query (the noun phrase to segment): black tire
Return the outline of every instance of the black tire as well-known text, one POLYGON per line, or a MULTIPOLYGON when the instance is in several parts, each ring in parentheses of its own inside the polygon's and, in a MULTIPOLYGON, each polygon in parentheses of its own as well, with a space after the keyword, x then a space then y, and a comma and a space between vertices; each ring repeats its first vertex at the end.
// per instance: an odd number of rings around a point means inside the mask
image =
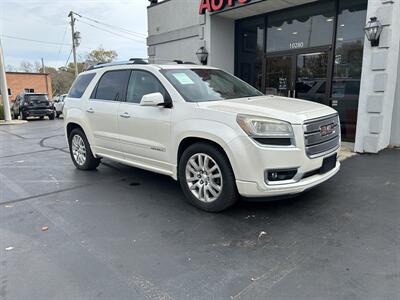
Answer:
POLYGON ((181 187, 189 203, 203 210, 210 212, 220 212, 225 210, 234 205, 239 199, 239 194, 237 190, 235 178, 232 168, 228 159, 225 154, 221 152, 218 148, 210 144, 203 142, 199 142, 188 147, 183 153, 179 162, 179 171, 178 176, 181 187), (186 166, 190 158, 197 154, 206 154, 214 160, 218 166, 221 172, 223 185, 220 193, 216 199, 210 202, 205 202, 198 199, 191 191, 186 180, 186 166))
POLYGON ((99 165, 101 160, 98 158, 94 157, 94 156, 91 150, 90 145, 84 133, 80 128, 76 128, 75 130, 74 128, 68 138, 69 144, 70 155, 73 162, 76 168, 80 170, 95 170, 99 165), (84 163, 80 164, 75 160, 72 149, 72 139, 73 139, 75 135, 79 135, 82 139, 84 143, 86 150, 86 158, 84 163))
POLYGON ((49 120, 54 120, 55 118, 55 113, 51 113, 53 114, 48 115, 49 120))

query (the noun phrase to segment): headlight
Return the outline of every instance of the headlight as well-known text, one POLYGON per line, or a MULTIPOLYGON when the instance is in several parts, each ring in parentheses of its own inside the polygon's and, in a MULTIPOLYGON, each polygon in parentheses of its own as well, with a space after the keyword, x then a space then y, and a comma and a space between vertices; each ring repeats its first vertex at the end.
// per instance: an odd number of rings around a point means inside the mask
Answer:
POLYGON ((294 136, 293 131, 291 124, 287 122, 274 119, 254 116, 248 115, 238 114, 237 118, 237 122, 242 129, 251 137, 263 144, 280 145, 291 145, 294 136), (284 139, 287 141, 285 143, 281 143, 284 141, 279 139, 284 139))

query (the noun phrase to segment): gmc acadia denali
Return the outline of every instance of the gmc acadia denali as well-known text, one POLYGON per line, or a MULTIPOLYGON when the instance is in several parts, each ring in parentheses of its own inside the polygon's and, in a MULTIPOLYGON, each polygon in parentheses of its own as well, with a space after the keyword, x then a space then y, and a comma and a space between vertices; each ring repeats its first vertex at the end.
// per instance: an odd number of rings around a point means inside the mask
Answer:
POLYGON ((275 96, 266 96, 243 81, 221 70, 212 67, 182 64, 170 65, 147 64, 139 59, 123 63, 98 65, 80 74, 74 83, 66 99, 64 109, 65 125, 72 161, 79 170, 91 170, 97 168, 102 157, 125 164, 170 176, 179 181, 184 194, 190 203, 206 211, 219 212, 231 206, 241 197, 262 197, 288 195, 300 193, 326 181, 337 173, 340 167, 337 156, 341 141, 339 118, 337 112, 331 108, 314 102, 275 96))

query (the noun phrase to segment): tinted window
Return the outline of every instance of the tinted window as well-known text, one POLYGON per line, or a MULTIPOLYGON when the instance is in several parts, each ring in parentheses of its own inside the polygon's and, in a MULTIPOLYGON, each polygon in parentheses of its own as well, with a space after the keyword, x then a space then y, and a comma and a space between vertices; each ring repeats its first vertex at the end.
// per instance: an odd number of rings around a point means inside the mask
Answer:
POLYGON ((127 102, 136 103, 140 103, 143 96, 148 94, 160 92, 166 99, 167 93, 165 89, 156 77, 148 72, 142 71, 132 71, 129 82, 128 86, 127 95, 127 102))
POLYGON ((213 101, 229 99, 262 96, 263 94, 251 86, 235 77, 220 70, 210 69, 173 69, 169 70, 163 70, 162 72, 165 76, 178 91, 187 102, 196 102, 213 101))
POLYGON ((130 70, 119 70, 117 71, 111 71, 104 73, 99 82, 97 88, 94 99, 117 101, 125 100, 126 87, 129 79, 130 70))
POLYGON ((90 73, 92 74, 87 74, 81 75, 75 80, 72 86, 68 95, 68 97, 75 98, 81 98, 86 89, 89 84, 95 75, 95 73, 90 73))
POLYGON ((48 99, 47 95, 25 95, 25 100, 28 101, 33 102, 37 102, 48 101, 48 99))

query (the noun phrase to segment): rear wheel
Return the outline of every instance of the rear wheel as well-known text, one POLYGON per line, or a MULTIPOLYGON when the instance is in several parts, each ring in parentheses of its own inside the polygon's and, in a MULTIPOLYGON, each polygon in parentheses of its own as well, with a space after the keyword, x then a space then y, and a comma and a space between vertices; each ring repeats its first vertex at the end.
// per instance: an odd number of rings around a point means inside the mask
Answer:
POLYGON ((81 170, 93 170, 97 168, 100 163, 100 159, 95 158, 91 150, 90 145, 85 135, 81 129, 77 128, 73 130, 69 136, 69 142, 70 154, 73 162, 76 167, 81 170))
POLYGON ((206 143, 197 143, 188 147, 182 155, 179 165, 179 179, 181 187, 188 201, 195 206, 210 212, 220 212, 234 205, 239 200, 239 195, 236 186, 234 174, 228 159, 224 153, 214 146, 206 143))

